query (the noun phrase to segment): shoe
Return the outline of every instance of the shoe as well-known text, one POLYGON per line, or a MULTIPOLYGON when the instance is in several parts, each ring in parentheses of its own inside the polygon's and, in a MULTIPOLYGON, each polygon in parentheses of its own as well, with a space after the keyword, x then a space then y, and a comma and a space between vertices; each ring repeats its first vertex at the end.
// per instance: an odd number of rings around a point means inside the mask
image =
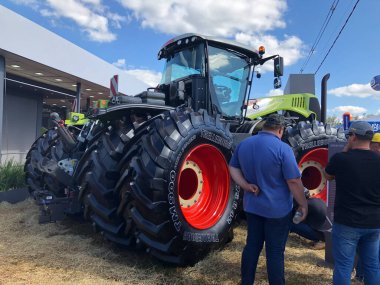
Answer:
POLYGON ((314 242, 311 247, 312 249, 316 250, 320 250, 325 249, 325 243, 322 241, 316 241, 318 242, 314 242))

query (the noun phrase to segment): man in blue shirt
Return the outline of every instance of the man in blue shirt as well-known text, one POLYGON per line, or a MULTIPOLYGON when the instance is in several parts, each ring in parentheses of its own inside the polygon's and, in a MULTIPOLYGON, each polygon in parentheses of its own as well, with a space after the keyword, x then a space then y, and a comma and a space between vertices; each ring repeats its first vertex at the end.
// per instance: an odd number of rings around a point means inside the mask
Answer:
POLYGON ((284 252, 290 226, 293 197, 299 205, 298 211, 302 212, 302 221, 307 217, 308 208, 301 179, 301 175, 292 150, 289 145, 281 141, 284 130, 285 120, 283 116, 276 114, 271 114, 265 121, 263 129, 258 135, 247 138, 238 145, 230 162, 229 168, 232 179, 244 190, 243 206, 246 213, 248 230, 247 235, 247 242, 242 254, 241 272, 242 276, 242 284, 253 284, 255 279, 255 273, 259 256, 265 242, 268 278, 270 284, 280 285, 285 284, 284 271, 284 252))

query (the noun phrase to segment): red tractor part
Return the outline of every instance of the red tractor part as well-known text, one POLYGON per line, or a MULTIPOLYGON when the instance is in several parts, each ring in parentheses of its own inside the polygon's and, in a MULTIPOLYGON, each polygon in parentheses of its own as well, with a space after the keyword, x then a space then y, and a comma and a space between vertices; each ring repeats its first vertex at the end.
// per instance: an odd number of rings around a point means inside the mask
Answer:
POLYGON ((184 217, 192 227, 202 230, 207 229, 215 225, 219 220, 225 211, 230 189, 230 181, 227 163, 222 153, 214 146, 207 144, 201 144, 191 150, 183 162, 179 176, 178 185, 178 196, 180 203, 180 208, 184 217))
POLYGON ((303 184, 310 192, 311 196, 315 198, 319 198, 326 202, 327 198, 327 181, 324 175, 323 171, 327 164, 328 160, 328 148, 317 148, 305 154, 299 162, 298 166, 302 174, 302 180, 303 184))

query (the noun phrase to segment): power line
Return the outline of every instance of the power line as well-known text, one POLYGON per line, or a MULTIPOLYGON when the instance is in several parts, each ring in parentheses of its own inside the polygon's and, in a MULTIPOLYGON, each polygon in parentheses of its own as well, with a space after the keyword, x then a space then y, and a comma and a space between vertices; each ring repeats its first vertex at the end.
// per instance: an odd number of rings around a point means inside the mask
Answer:
POLYGON ((330 52, 334 46, 348 22, 350 18, 355 10, 357 6, 360 1, 361 0, 357 0, 357 1, 354 6, 347 18, 345 22, 335 39, 325 56, 315 72, 316 75, 317 73, 323 64, 330 52))
POLYGON ((309 62, 320 40, 326 29, 337 6, 339 2, 339 0, 334 0, 334 1, 331 6, 329 11, 315 40, 310 51, 306 60, 302 66, 300 70, 300 73, 302 73, 309 62))

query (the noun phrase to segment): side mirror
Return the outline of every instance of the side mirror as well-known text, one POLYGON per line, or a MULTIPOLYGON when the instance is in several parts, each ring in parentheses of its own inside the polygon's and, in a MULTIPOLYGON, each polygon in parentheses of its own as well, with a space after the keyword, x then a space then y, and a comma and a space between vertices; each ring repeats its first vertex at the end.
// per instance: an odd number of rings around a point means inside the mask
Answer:
POLYGON ((284 76, 283 75, 283 71, 284 67, 283 62, 283 57, 276 57, 274 60, 274 77, 284 76))
POLYGON ((273 84, 275 89, 281 88, 281 79, 280 77, 276 77, 274 80, 274 83, 273 84))

